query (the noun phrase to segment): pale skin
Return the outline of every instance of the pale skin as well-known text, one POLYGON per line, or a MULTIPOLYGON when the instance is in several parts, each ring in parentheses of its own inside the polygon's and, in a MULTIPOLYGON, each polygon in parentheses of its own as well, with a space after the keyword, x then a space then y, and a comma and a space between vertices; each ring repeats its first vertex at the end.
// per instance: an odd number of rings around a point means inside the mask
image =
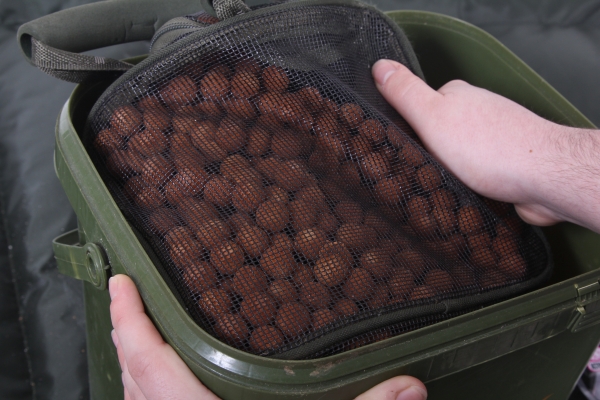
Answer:
POLYGON ((378 88, 385 98, 412 126, 430 153, 467 186, 480 194, 497 200, 514 203, 518 213, 525 221, 535 225, 549 225, 562 221, 569 221, 600 232, 600 131, 567 127, 545 120, 523 107, 503 97, 460 81, 452 81, 435 91, 397 62, 383 60, 373 65, 373 74, 378 88))
MULTIPOLYGON (((600 232, 600 131, 565 127, 543 119, 512 101, 461 81, 452 81, 435 91, 397 62, 382 60, 374 65, 372 71, 378 89, 416 131, 427 149, 443 165, 471 189, 487 197, 515 204, 516 210, 524 220, 535 225, 548 225, 563 221, 572 222, 600 232)), ((219 399, 197 379, 178 355, 163 339, 145 313, 143 305, 134 283, 123 274, 110 278, 111 316, 114 329, 112 335, 121 365, 125 400, 203 399, 212 400, 219 399)), ((359 396, 356 400, 426 400, 427 394, 424 384, 413 377, 400 376, 385 381, 359 396)))
MULTIPOLYGON (((111 297, 111 318, 114 329, 112 333, 122 371, 122 378, 125 400, 215 400, 219 399, 199 381, 170 345, 166 343, 146 314, 141 299, 133 281, 126 275, 117 275, 109 279, 109 289, 111 297)), ((419 380, 408 376, 399 376, 386 381, 374 387, 356 398, 356 400, 425 400, 427 395, 425 387, 419 380)))

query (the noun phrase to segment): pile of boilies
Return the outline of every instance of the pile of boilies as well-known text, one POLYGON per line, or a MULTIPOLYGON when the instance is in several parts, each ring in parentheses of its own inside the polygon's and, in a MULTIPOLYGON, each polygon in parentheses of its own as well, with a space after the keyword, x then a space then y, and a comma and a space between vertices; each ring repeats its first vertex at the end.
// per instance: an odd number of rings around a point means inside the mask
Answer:
POLYGON ((232 65, 195 63, 160 85, 161 89, 115 109, 102 130, 94 137, 94 147, 102 156, 108 172, 117 180, 148 232, 160 238, 172 267, 216 335, 239 347, 248 347, 258 353, 281 347, 307 333, 338 323, 345 317, 391 305, 500 286, 524 277, 528 266, 519 251, 518 236, 522 226, 506 204, 485 201, 497 213, 495 218, 478 202, 459 200, 446 175, 417 144, 395 125, 372 116, 356 103, 335 101, 313 86, 299 87, 280 66, 263 67, 249 58, 232 65))

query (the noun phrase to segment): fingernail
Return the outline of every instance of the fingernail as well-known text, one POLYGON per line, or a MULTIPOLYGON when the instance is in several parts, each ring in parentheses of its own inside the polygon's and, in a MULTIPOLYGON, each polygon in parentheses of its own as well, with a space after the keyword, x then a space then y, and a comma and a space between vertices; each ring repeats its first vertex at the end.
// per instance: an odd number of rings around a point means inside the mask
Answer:
POLYGON ((385 83, 393 73, 397 71, 398 68, 396 63, 389 60, 380 60, 376 62, 373 66, 373 76, 376 82, 380 85, 386 84, 385 83))
POLYGON ((119 342, 118 337, 114 329, 111 332, 111 336, 114 346, 117 347, 119 342))
POLYGON ((398 394, 395 400, 427 400, 427 392, 423 388, 416 386, 411 386, 398 394))
POLYGON ((111 300, 116 296, 118 288, 115 277, 113 276, 114 277, 110 277, 108 283, 109 288, 109 292, 111 300))

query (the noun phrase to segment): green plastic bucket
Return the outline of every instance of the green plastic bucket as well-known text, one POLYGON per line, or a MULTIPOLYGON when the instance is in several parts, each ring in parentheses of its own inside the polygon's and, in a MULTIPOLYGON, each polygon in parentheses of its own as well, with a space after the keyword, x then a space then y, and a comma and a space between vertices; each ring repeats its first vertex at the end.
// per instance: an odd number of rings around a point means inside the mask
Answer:
MULTIPOLYGON (((84 280, 88 352, 92 399, 120 399, 123 395, 118 359, 110 337, 109 295, 106 286, 108 275, 127 273, 137 284, 150 316, 162 334, 200 379, 215 393, 225 399, 350 399, 378 383, 396 375, 409 374, 424 381, 432 399, 566 399, 600 338, 600 270, 600 236, 570 223, 545 229, 555 260, 555 272, 550 282, 543 288, 495 305, 342 354, 310 361, 283 361, 254 356, 229 347, 209 335, 196 325, 181 306, 150 252, 120 212, 94 167, 80 140, 86 116, 97 98, 111 82, 79 85, 61 111, 56 130, 55 169, 78 217, 79 229, 55 238, 54 249, 60 271, 84 280)), ((428 82, 436 88, 453 79, 461 79, 510 98, 544 117, 566 125, 593 127, 590 121, 525 64, 496 40, 478 28, 456 19, 432 13, 412 11, 396 11, 388 13, 406 32, 414 47, 428 82)))

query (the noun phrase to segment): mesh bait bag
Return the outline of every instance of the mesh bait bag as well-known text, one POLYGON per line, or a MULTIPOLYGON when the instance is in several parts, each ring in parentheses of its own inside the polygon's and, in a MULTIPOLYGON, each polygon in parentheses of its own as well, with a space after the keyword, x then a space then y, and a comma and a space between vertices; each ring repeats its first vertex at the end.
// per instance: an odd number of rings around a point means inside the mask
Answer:
MULTIPOLYGON (((219 19, 204 12, 172 20, 154 35, 151 56, 119 77, 101 96, 89 116, 83 141, 116 202, 146 244, 157 265, 192 318, 208 332, 234 347, 256 354, 287 359, 313 358, 334 354, 434 323, 529 290, 544 281, 550 274, 551 262, 547 246, 539 231, 520 221, 512 206, 480 197, 465 187, 425 151, 413 131, 377 91, 369 68, 381 57, 400 62, 423 78, 409 41, 397 25, 373 7, 347 0, 290 2, 251 10, 242 3, 231 0, 214 2, 219 19)), ((38 46, 35 50, 40 59, 53 50, 38 46)))

